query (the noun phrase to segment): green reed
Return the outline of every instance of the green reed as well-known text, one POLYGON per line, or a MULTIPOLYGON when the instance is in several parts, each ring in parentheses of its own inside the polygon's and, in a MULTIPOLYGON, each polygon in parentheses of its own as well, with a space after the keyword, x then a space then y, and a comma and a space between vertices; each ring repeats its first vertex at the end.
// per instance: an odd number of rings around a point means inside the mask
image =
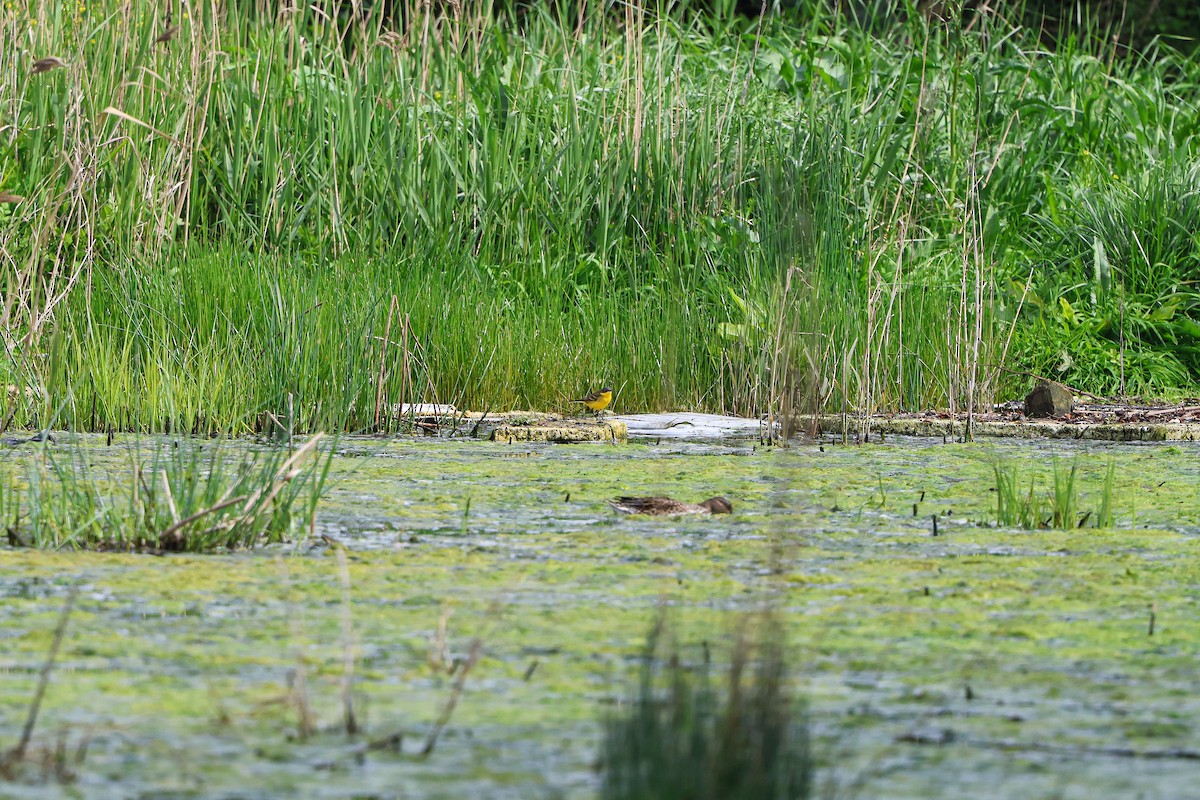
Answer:
POLYGON ((232 451, 228 444, 187 439, 159 443, 148 456, 139 450, 131 454, 129 471, 99 474, 93 468, 86 447, 39 446, 34 455, 0 464, 5 486, 0 492, 0 513, 10 545, 55 549, 73 549, 204 552, 252 547, 307 535, 328 474, 333 452, 321 454, 316 450, 319 434, 294 450, 275 447, 232 451))
POLYGON ((1028 474, 1028 489, 1024 478, 1017 466, 999 463, 992 465, 995 479, 996 520, 997 526, 1030 529, 1065 529, 1089 527, 1110 528, 1115 524, 1113 501, 1115 485, 1115 463, 1110 462, 1101 485, 1096 507, 1081 511, 1081 465, 1078 458, 1066 464, 1054 459, 1051 486, 1047 489, 1040 489, 1037 474, 1028 474))
POLYGON ((801 15, 744 19, 673 6, 484 9, 467 4, 410 7, 405 29, 390 29, 375 10, 362 18, 216 2, 168 18, 159 4, 104 1, 68 6, 5 6, 0 28, 0 107, 13 135, 0 149, 0 189, 25 200, 0 205, 0 249, 7 257, 0 322, 8 333, 0 378, 18 390, 9 400, 13 423, 146 430, 244 430, 292 402, 307 429, 388 427, 380 400, 547 408, 604 380, 617 385, 619 411, 689 407, 757 415, 776 408, 788 392, 810 408, 969 408, 1020 388, 1013 366, 1070 380, 1162 390, 1192 383, 1193 262, 1177 232, 1194 228, 1190 184, 1197 138, 1191 96, 1200 79, 1197 61, 1162 50, 1154 59, 1119 55, 1088 35, 1049 50, 1013 20, 988 15, 968 30, 915 15, 899 21, 882 1, 860 19, 835 15, 816 2, 801 15), (1094 274, 1100 240, 1112 272, 1094 302, 1075 273, 1094 274), (33 58, 59 56, 67 66, 33 75, 33 58), (1172 176, 1166 204, 1152 190, 1159 173, 1172 176), (1150 225, 1138 208, 1164 208, 1169 221, 1150 225), (176 38, 155 44, 168 25, 180 26, 176 38))
POLYGON ((777 798, 796 800, 812 796, 815 765, 810 749, 808 711, 791 693, 782 632, 768 620, 761 620, 757 639, 741 634, 735 643, 722 687, 712 678, 706 643, 704 663, 691 666, 664 645, 665 631, 661 620, 653 629, 647 643, 638 687, 629 702, 606 718, 601 758, 602 778, 600 796, 606 800, 697 800, 777 798))

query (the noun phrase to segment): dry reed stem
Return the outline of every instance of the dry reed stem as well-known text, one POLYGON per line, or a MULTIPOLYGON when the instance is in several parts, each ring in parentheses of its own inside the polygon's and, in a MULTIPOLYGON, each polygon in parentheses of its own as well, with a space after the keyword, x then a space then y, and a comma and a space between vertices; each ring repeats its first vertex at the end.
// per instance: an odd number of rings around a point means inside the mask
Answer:
POLYGON ((379 362, 374 420, 374 427, 377 432, 380 427, 380 417, 384 399, 383 395, 384 389, 386 354, 389 341, 393 317, 398 307, 398 299, 396 295, 392 295, 387 317, 384 334, 380 347, 379 362))
MULTIPOLYGON (((181 530, 196 521, 204 517, 228 507, 244 502, 249 495, 240 495, 217 503, 176 522, 160 535, 160 540, 172 538, 177 542, 182 540, 181 530)), ((205 532, 212 532, 222 527, 227 528, 233 526, 226 521, 210 528, 205 532)))
POLYGON ((351 600, 351 579, 345 547, 337 547, 336 551, 342 592, 341 597, 341 625, 343 656, 343 672, 341 684, 341 696, 343 708, 343 721, 347 736, 354 736, 360 731, 354 708, 353 691, 355 660, 356 662, 351 600))
POLYGON ((448 642, 448 622, 453 613, 453 609, 444 605, 440 614, 435 635, 428 658, 429 667, 435 671, 445 670, 449 661, 448 642))
POLYGON ((306 740, 316 730, 308 692, 306 663, 307 659, 303 639, 303 621, 299 614, 295 600, 294 591, 286 561, 282 556, 276 556, 280 572, 288 614, 289 632, 294 648, 295 667, 290 679, 288 698, 297 711, 297 735, 300 740, 306 740))
POLYGON ((39 673, 38 681, 18 743, 0 759, 0 772, 6 771, 11 765, 24 758, 34 731, 50 676, 66 630, 67 624, 78 595, 78 584, 73 584, 70 589, 56 628, 47 657, 39 673))
POLYGON ((178 523, 179 519, 179 514, 174 500, 166 470, 160 471, 160 475, 173 523, 178 523))
POLYGON ((467 677, 472 669, 476 664, 482 652, 482 638, 476 637, 471 643, 466 660, 460 667, 455 677, 451 692, 420 753, 421 758, 427 757, 432 753, 443 730, 450 720, 462 694, 467 677))
POLYGON ((300 471, 292 466, 298 461, 308 454, 325 435, 318 432, 307 442, 287 459, 277 470, 275 476, 269 485, 271 490, 264 495, 265 485, 249 495, 242 512, 242 517, 251 518, 259 513, 263 507, 272 500, 284 486, 298 475, 300 471), (254 514, 249 513, 254 509, 254 514))

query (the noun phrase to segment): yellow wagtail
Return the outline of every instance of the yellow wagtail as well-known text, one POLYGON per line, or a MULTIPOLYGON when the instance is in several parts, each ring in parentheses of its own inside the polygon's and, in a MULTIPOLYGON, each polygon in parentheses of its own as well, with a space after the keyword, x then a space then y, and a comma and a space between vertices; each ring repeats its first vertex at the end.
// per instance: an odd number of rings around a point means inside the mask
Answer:
POLYGON ((583 398, 572 401, 582 403, 592 410, 598 413, 607 407, 611 402, 613 394, 611 387, 606 386, 592 393, 583 398))

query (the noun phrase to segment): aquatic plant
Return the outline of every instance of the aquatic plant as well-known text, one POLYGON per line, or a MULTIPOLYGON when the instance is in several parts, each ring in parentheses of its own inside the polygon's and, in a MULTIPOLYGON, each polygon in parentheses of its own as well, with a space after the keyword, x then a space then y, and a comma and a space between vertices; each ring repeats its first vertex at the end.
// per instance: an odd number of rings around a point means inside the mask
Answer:
POLYGON ((1037 475, 1029 474, 1028 490, 1024 490, 1024 481, 1017 466, 997 462, 992 466, 995 483, 993 490, 996 496, 996 521, 998 526, 1031 529, 1047 528, 1058 529, 1081 528, 1090 525, 1097 528, 1113 527, 1114 519, 1112 498, 1115 485, 1115 463, 1110 461, 1100 492, 1098 508, 1080 512, 1079 460, 1075 459, 1068 463, 1053 459, 1052 485, 1048 491, 1040 492, 1037 486, 1037 475))
POLYGON ((58 549, 140 550, 201 552, 246 547, 283 540, 311 526, 333 456, 317 452, 318 434, 293 451, 283 448, 239 449, 235 459, 231 446, 216 442, 202 444, 189 439, 161 445, 145 460, 138 451, 131 456, 130 471, 121 475, 95 476, 85 449, 79 446, 63 452, 48 445, 26 464, 23 473, 9 464, 4 465, 6 488, 0 490, 0 515, 11 545, 58 549))
POLYGON ((1097 528, 1107 528, 1114 526, 1114 517, 1112 505, 1112 498, 1115 486, 1116 466, 1115 461, 1110 461, 1105 477, 1101 493, 1101 502, 1096 517, 1095 523, 1097 528))
POLYGON ((661 618, 649 634, 637 689, 629 703, 606 719, 602 756, 602 799, 609 800, 794 800, 810 796, 813 773, 805 706, 791 696, 780 629, 763 619, 756 640, 739 633, 732 650, 723 692, 714 687, 708 656, 696 672, 683 664, 679 652, 662 653, 666 628, 661 618))

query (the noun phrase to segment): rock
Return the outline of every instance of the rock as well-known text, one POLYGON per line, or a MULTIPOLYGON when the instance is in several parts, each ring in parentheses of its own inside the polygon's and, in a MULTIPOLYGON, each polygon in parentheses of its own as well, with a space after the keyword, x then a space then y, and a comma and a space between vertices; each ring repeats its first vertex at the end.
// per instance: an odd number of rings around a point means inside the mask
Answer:
POLYGON ((1074 407, 1074 398, 1070 390, 1061 384, 1053 381, 1042 381, 1025 399, 1025 414, 1029 417, 1062 417, 1070 413, 1074 407))
POLYGON ((519 420, 499 425, 491 431, 489 438, 493 441, 507 443, 540 441, 545 442, 565 443, 595 441, 612 442, 625 441, 627 437, 627 428, 623 422, 612 420, 595 421, 589 420, 561 419, 557 422, 545 421, 540 422, 519 420))

